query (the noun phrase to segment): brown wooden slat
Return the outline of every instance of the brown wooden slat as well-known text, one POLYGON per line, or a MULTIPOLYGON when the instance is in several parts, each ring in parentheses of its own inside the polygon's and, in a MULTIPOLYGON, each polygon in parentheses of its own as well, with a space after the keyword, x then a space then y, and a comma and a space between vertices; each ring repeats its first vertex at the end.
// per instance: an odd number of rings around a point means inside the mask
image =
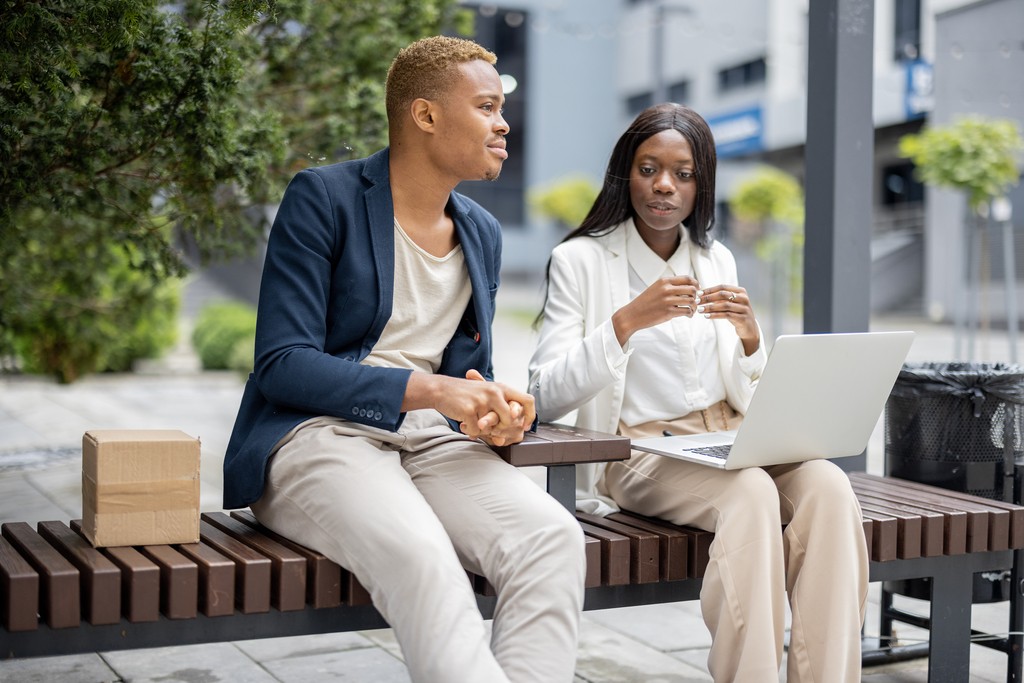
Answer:
POLYGON ((914 559, 922 556, 922 522, 920 516, 909 513, 884 503, 879 503, 866 498, 860 500, 863 514, 874 513, 895 518, 897 523, 896 556, 900 559, 914 559))
MULTIPOLYGON (((139 551, 147 557, 158 567, 160 574, 160 611, 169 619, 186 619, 195 618, 198 612, 199 600, 199 567, 195 561, 187 557, 173 547, 166 545, 140 546, 139 551)), ((233 603, 233 597, 227 601, 229 605, 233 603)))
POLYGON ((40 573, 40 613, 44 622, 54 629, 79 626, 81 615, 80 582, 78 570, 29 525, 23 522, 3 523, 0 532, 23 557, 40 573))
POLYGON ((306 558, 257 530, 222 512, 215 513, 202 513, 201 518, 270 559, 271 563, 271 575, 272 605, 280 611, 293 611, 303 609, 305 605, 306 589, 306 558))
POLYGON ((467 570, 467 575, 475 593, 485 596, 492 597, 497 595, 496 590, 494 587, 484 576, 476 574, 467 570))
POLYGON ((38 530, 41 536, 66 557, 80 571, 81 587, 81 597, 84 619, 93 625, 106 625, 119 623, 121 619, 121 571, 103 554, 61 521, 43 521, 38 524, 38 530))
POLYGON ((951 518, 958 515, 963 515, 965 522, 965 530, 963 548, 962 552, 983 552, 989 548, 989 517, 986 510, 981 508, 968 509, 962 501, 958 502, 947 498, 938 493, 927 491, 917 491, 913 493, 914 499, 951 518))
POLYGON ((630 458, 630 440, 626 437, 555 423, 541 425, 538 429, 538 434, 555 444, 556 463, 576 463, 624 460, 630 458))
MULTIPOLYGON (((101 548, 100 552, 110 560, 118 569, 121 575, 121 596, 122 614, 130 623, 144 623, 158 620, 160 611, 160 574, 157 566, 133 547, 122 546, 118 547, 101 548)), ((88 543, 82 528, 82 520, 78 519, 70 521, 70 527, 77 535, 88 543)))
POLYGON ((342 568, 323 554, 292 541, 262 526, 248 510, 236 510, 231 513, 232 517, 258 530, 263 534, 305 557, 307 562, 307 602, 315 608, 338 607, 347 596, 342 596, 342 568))
POLYGON ((585 588, 597 587, 601 585, 601 543, 599 539, 590 536, 584 535, 585 547, 586 568, 585 583, 585 588))
POLYGON ((236 574, 235 563, 205 542, 194 544, 183 544, 176 547, 182 554, 196 563, 199 574, 199 610, 205 615, 210 617, 228 615, 234 612, 236 585, 236 574))
POLYGON ((544 465, 553 463, 555 450, 552 442, 535 433, 526 433, 522 441, 515 444, 503 446, 491 446, 492 450, 500 457, 510 464, 518 467, 544 465))
POLYGON ((347 597, 347 604, 353 606, 372 605, 372 599, 369 592, 349 570, 343 570, 342 575, 342 582, 345 587, 344 592, 347 597))
POLYGON ((1008 511, 1001 509, 993 509, 988 500, 974 496, 914 482, 892 478, 874 477, 860 473, 851 476, 851 481, 872 481, 886 487, 896 495, 912 495, 917 502, 926 504, 936 510, 945 513, 960 511, 966 513, 967 519, 966 552, 981 552, 991 549, 1005 549, 1004 545, 1009 546, 1010 522, 1008 511))
POLYGON ((941 515, 943 520, 943 554, 952 555, 967 553, 968 516, 966 512, 949 508, 944 506, 937 508, 934 504, 915 496, 914 491, 903 488, 900 484, 900 480, 887 480, 879 477, 861 476, 861 473, 852 473, 850 477, 854 489, 858 496, 863 494, 881 497, 906 505, 911 505, 929 509, 934 513, 941 515))
POLYGON ((15 548, 6 538, 0 537, 0 624, 9 632, 37 630, 38 624, 40 575, 32 566, 15 548))
POLYGON ((873 525, 871 521, 866 519, 862 519, 862 526, 864 533, 868 557, 871 558, 871 551, 873 540, 873 525))
POLYGON ((898 559, 897 543, 898 537, 898 523, 895 517, 862 508, 864 518, 871 521, 873 526, 872 537, 872 544, 869 557, 872 561, 884 562, 898 559))
POLYGON ((585 534, 599 540, 601 544, 602 585, 628 585, 630 580, 630 542, 627 537, 589 524, 585 522, 579 522, 585 534))
POLYGON ((608 519, 620 522, 656 534, 660 540, 660 579, 666 581, 682 580, 688 577, 688 537, 680 528, 667 522, 646 517, 624 511, 608 515, 608 519))
POLYGON ((967 552, 967 512, 955 510, 937 510, 913 496, 912 492, 902 492, 896 487, 869 480, 850 477, 854 492, 859 499, 866 498, 876 501, 886 501, 905 510, 915 512, 922 516, 923 525, 922 553, 926 558, 942 554, 949 555, 958 555, 967 552))
POLYGON ((123 612, 126 619, 132 623, 141 623, 158 621, 160 612, 160 568, 133 547, 110 547, 102 551, 121 571, 122 598, 123 612))
POLYGON ((890 511, 914 515, 920 520, 920 550, 921 556, 928 557, 937 556, 943 554, 945 547, 945 515, 922 506, 909 504, 890 497, 865 491, 856 493, 862 506, 868 503, 883 512, 890 511))
POLYGON ((899 486, 905 489, 938 493, 949 499, 979 503, 983 503, 992 510, 1004 511, 1009 515, 1008 548, 1016 549, 1024 548, 1024 506, 993 499, 984 498, 963 492, 951 490, 911 481, 876 476, 863 473, 856 473, 857 478, 861 480, 867 480, 899 482, 899 486))
POLYGON ((638 584, 647 583, 656 583, 660 577, 660 538, 653 533, 607 518, 580 512, 576 512, 576 516, 578 520, 600 528, 620 534, 628 538, 630 542, 630 583, 638 584))
POLYGON ((695 578, 703 578, 710 558, 710 547, 714 539, 714 533, 687 526, 678 526, 680 530, 686 534, 687 538, 689 564, 688 569, 688 576, 695 578))
POLYGON ((202 542, 209 545, 233 561, 235 565, 236 579, 236 605, 244 614, 268 612, 271 604, 271 560, 207 522, 200 521, 200 537, 202 542))
POLYGON ((494 451, 503 459, 515 466, 528 466, 613 461, 626 459, 630 456, 629 441, 626 437, 587 430, 560 424, 541 424, 535 433, 528 433, 522 442, 508 446, 493 447, 494 451))

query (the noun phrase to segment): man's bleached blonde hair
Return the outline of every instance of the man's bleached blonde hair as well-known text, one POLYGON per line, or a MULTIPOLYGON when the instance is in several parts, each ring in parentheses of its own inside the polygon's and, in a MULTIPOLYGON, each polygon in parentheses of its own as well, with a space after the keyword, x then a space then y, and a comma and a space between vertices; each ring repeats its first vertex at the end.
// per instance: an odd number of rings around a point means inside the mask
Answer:
POLYGON ((457 79, 457 65, 479 59, 493 65, 497 61, 495 55, 473 41, 445 36, 434 36, 421 39, 402 49, 391 63, 386 80, 385 102, 389 124, 393 126, 401 122, 401 115, 416 98, 439 100, 457 79))

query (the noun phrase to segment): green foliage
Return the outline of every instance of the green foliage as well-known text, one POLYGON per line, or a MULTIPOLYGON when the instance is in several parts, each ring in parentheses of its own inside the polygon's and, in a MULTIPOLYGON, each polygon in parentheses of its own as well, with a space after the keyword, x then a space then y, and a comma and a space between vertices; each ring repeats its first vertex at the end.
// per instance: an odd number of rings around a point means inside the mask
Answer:
POLYGON ((919 133, 906 135, 901 138, 899 144, 900 153, 914 162, 919 179, 928 184, 963 191, 967 194, 970 205, 974 210, 991 199, 1004 195, 1008 189, 1020 180, 1016 155, 1024 149, 1024 141, 1013 121, 985 119, 980 117, 965 117, 949 125, 926 128, 919 133))
POLYGON ((6 236, 17 243, 17 281, 4 283, 15 302, 4 311, 4 329, 10 348, 21 360, 25 371, 54 375, 60 382, 71 382, 89 372, 130 369, 134 359, 154 357, 175 343, 177 332, 177 315, 181 300, 177 278, 156 279, 136 266, 137 251, 130 245, 118 245, 91 239, 95 228, 85 219, 76 225, 36 210, 27 215, 6 236))
POLYGON ((543 187, 531 190, 528 195, 528 203, 534 211, 542 216, 551 218, 568 227, 576 227, 583 221, 601 189, 589 179, 581 176, 568 176, 543 187))
POLYGON ((455 0, 335 0, 328 2, 309 0, 277 0, 273 15, 258 22, 252 29, 260 48, 261 75, 256 99, 279 114, 289 142, 282 163, 274 169, 284 182, 302 168, 366 155, 387 144, 387 124, 384 106, 384 84, 391 59, 401 48, 419 37, 437 33, 447 25, 466 35, 472 32, 472 12, 455 8, 455 0))
POLYGON ((250 349, 254 348, 254 340, 256 325, 256 309, 249 305, 233 302, 222 302, 208 305, 200 313, 196 321, 192 336, 192 342, 199 356, 204 369, 213 370, 228 369, 232 367, 232 358, 237 363, 238 355, 245 351, 236 351, 237 347, 244 346, 250 349))
POLYGON ((731 210, 739 219, 760 222, 770 220, 794 226, 802 225, 804 218, 804 198, 801 186, 793 176, 779 169, 771 167, 761 167, 737 185, 736 189, 729 201, 731 210))
POLYGON ((0 357, 35 336, 31 356, 67 382, 99 363, 97 354, 128 334, 138 321, 113 317, 111 304, 99 303, 100 282, 123 276, 108 254, 121 248, 131 267, 145 274, 149 288, 183 274, 187 267, 180 245, 187 244, 203 260, 254 252, 265 231, 258 205, 275 201, 296 169, 368 153, 386 143, 383 84, 390 61, 401 46, 450 25, 465 30, 470 13, 455 8, 455 0, 184 0, 172 4, 153 0, 0 0, 0 269, 0 357), (93 330, 55 335, 57 317, 78 317, 93 330))
POLYGON ((229 356, 227 365, 229 369, 236 371, 245 376, 252 372, 254 367, 255 347, 255 337, 248 337, 240 340, 234 345, 229 356))

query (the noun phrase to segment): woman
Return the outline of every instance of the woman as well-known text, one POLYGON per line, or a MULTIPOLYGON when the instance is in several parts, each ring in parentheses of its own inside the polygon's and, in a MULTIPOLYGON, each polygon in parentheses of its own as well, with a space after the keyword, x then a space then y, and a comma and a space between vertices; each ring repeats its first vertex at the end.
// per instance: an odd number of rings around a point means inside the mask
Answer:
MULTIPOLYGON (((709 235, 714 219, 716 156, 711 131, 699 114, 679 104, 662 104, 643 111, 616 143, 600 193, 585 220, 552 253, 540 335, 530 366, 530 385, 541 421, 557 420, 576 410, 576 425, 635 438, 734 429, 740 424, 767 358, 762 336, 746 290, 738 285, 733 255, 709 235)), ((713 639, 707 666, 716 681, 776 681, 782 658, 787 591, 792 613, 788 681, 860 681, 860 633, 867 591, 867 556, 860 509, 845 473, 828 460, 728 471, 635 451, 627 462, 577 467, 577 508, 604 515, 618 507, 716 532, 701 594, 702 613, 713 639)))

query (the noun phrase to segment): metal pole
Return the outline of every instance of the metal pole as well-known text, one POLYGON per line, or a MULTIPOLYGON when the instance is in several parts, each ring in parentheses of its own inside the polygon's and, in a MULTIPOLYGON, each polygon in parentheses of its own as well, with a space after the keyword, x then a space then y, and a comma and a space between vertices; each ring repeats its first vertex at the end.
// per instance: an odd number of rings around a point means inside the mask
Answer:
POLYGON ((1012 206, 1007 198, 998 198, 991 203, 990 214, 997 223, 1001 224, 1004 268, 1003 277, 1005 292, 1009 357, 1011 365, 1017 363, 1018 314, 1017 301, 1017 281, 1015 271, 1014 231, 1012 220, 1012 206))
MULTIPOLYGON (((804 261, 804 333, 859 332, 869 330, 871 277, 870 244, 872 220, 872 186, 874 147, 874 130, 872 117, 874 0, 815 0, 809 3, 807 114, 807 137, 805 151, 805 195, 806 207, 804 261)), ((865 471, 866 454, 834 460, 845 471, 865 471)))
POLYGON ((652 61, 653 86, 652 90, 653 104, 659 104, 665 102, 667 98, 667 89, 664 76, 664 50, 666 14, 666 8, 663 0, 657 0, 654 4, 654 33, 652 61))
POLYGON ((968 305, 965 312, 967 342, 966 361, 975 361, 975 342, 978 324, 977 315, 978 311, 979 285, 979 273, 978 234, 981 228, 979 224, 980 218, 976 212, 969 208, 972 217, 968 225, 968 247, 967 251, 968 265, 967 283, 966 290, 968 305))
POLYGON ((806 233, 804 267, 804 332, 809 333, 867 331, 870 317, 870 252, 874 134, 872 115, 874 3, 870 0, 814 0, 809 6, 806 172, 806 233))

